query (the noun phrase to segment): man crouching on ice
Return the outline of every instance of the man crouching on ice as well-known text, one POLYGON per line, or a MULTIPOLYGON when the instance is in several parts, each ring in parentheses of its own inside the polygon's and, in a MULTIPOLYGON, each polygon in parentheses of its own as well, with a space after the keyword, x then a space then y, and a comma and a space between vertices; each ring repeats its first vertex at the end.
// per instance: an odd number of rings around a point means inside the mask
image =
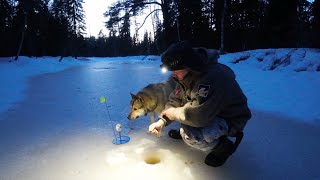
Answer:
POLYGON ((168 134, 171 138, 182 139, 187 144, 193 147, 204 151, 209 152, 204 161, 207 165, 215 167, 223 165, 227 159, 236 149, 240 143, 243 136, 243 130, 247 122, 252 116, 247 104, 247 99, 235 78, 234 72, 227 66, 216 62, 219 56, 217 52, 212 60, 212 52, 204 48, 192 48, 192 46, 188 41, 183 41, 171 45, 161 56, 162 65, 160 67, 172 71, 172 75, 178 84, 175 89, 170 95, 169 100, 164 111, 160 115, 158 121, 149 126, 149 132, 153 135, 159 136, 164 126, 168 125, 173 121, 177 121, 182 124, 180 130, 171 129, 168 134), (236 137, 235 142, 231 141, 228 137, 236 137))

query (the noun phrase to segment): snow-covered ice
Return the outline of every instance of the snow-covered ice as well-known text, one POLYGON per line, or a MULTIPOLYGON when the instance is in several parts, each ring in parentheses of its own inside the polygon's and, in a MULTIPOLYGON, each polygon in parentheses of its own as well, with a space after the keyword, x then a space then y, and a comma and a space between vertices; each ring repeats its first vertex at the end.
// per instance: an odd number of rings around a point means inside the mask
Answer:
POLYGON ((219 61, 230 66, 235 71, 238 80, 249 101, 253 114, 245 130, 245 136, 238 149, 222 167, 214 168, 207 166, 203 163, 206 154, 185 145, 182 141, 171 139, 165 133, 172 127, 178 127, 177 122, 165 129, 164 135, 159 138, 151 136, 146 133, 150 121, 148 116, 134 121, 126 120, 129 110, 130 92, 134 93, 150 83, 165 81, 169 75, 159 72, 159 56, 144 56, 108 58, 84 58, 77 60, 67 57, 60 62, 54 57, 31 58, 23 57, 18 61, 9 62, 10 58, 0 58, 0 148, 0 179, 129 179, 188 179, 192 180, 235 179, 320 179, 317 167, 319 160, 320 145, 318 139, 320 135, 319 121, 320 83, 319 68, 320 51, 315 49, 265 49, 222 55, 219 61), (112 129, 118 123, 122 123, 122 134, 130 136, 131 141, 123 145, 111 144, 114 137, 112 129), (106 96, 111 122, 106 113, 106 106, 98 101, 101 96, 106 96), (160 162, 156 164, 148 164, 144 161, 149 158, 159 158, 160 162))

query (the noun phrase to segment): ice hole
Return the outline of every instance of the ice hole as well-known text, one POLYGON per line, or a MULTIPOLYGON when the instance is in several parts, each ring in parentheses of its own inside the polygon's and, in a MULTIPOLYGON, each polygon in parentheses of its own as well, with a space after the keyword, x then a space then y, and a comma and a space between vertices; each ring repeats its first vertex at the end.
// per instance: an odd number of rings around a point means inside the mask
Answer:
POLYGON ((160 163, 161 159, 160 158, 160 154, 156 152, 150 152, 146 153, 146 154, 144 158, 145 163, 153 165, 156 164, 160 163))

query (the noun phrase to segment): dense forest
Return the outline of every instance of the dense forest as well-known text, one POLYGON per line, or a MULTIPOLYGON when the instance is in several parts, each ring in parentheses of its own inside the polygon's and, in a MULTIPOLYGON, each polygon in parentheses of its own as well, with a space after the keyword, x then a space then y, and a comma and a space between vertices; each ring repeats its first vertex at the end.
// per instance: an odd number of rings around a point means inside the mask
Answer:
POLYGON ((13 56, 17 58, 21 56, 71 56, 75 57, 82 56, 96 56, 101 57, 154 54, 160 54, 170 43, 182 40, 189 40, 196 46, 218 49, 222 52, 232 52, 252 49, 301 47, 320 48, 320 0, 309 1, 305 0, 120 0, 106 8, 104 15, 106 19, 105 25, 108 30, 108 34, 99 33, 98 37, 89 37, 85 35, 85 13, 83 9, 84 0, 0 0, 0 56, 13 56), (152 29, 141 37, 137 33, 143 24, 137 24, 135 17, 144 13, 145 18, 152 18, 152 29), (133 28, 137 31, 133 35, 129 30, 133 28))

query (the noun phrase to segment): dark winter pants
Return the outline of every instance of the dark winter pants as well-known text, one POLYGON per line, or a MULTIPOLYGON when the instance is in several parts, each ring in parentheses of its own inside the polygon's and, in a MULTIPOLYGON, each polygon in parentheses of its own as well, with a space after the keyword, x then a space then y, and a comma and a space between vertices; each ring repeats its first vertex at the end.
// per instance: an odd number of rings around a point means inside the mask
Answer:
POLYGON ((218 138, 224 135, 227 135, 229 129, 227 124, 225 120, 220 118, 216 118, 209 126, 205 127, 198 128, 189 126, 182 124, 181 123, 180 133, 185 143, 197 149, 199 149, 203 151, 209 151, 213 149, 218 143, 219 142, 218 138))

